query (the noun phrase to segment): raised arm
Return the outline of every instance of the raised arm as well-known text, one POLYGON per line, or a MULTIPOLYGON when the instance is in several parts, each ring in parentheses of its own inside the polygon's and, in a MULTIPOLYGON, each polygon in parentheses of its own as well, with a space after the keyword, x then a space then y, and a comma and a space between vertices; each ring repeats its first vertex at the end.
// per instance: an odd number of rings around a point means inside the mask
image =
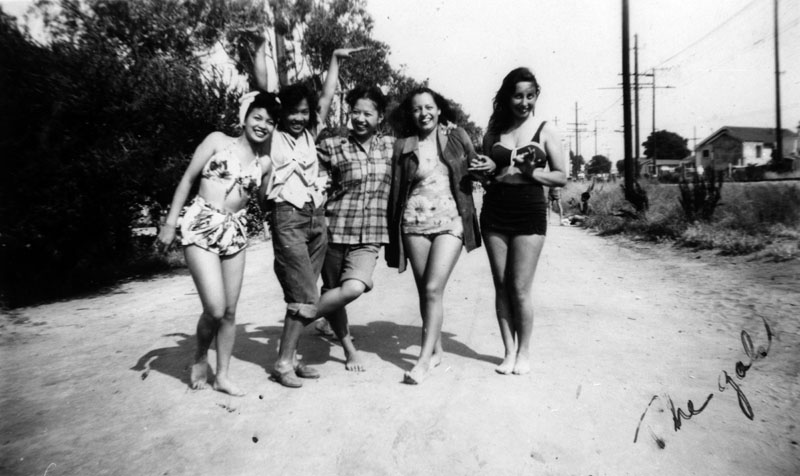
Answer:
POLYGON ((318 102, 318 120, 319 124, 324 124, 330 109, 331 104, 333 100, 338 82, 339 70, 339 63, 340 59, 348 57, 353 53, 365 49, 364 46, 359 48, 346 48, 338 49, 333 52, 323 87, 322 93, 318 102))
POLYGON ((268 71, 266 59, 267 55, 267 51, 266 49, 268 44, 266 30, 257 47, 254 60, 254 73, 257 86, 263 91, 268 91, 268 71))

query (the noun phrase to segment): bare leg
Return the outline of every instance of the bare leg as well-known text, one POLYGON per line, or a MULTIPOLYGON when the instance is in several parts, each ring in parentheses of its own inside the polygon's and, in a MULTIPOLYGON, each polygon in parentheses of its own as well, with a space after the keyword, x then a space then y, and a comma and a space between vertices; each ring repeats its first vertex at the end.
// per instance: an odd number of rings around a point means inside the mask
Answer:
POLYGON ((237 396, 241 396, 245 394, 237 385, 230 380, 228 370, 235 339, 236 328, 235 315, 243 278, 245 262, 245 251, 241 251, 235 255, 223 258, 221 264, 226 296, 226 309, 217 334, 217 370, 213 389, 237 396))
POLYGON ((404 240, 417 287, 423 324, 421 349, 419 358, 412 370, 406 373, 405 382, 415 384, 424 380, 432 366, 438 365, 441 360, 441 330, 443 319, 443 297, 446 284, 461 252, 462 240, 451 235, 443 234, 435 237, 432 241, 428 237, 413 235, 405 235, 404 240), (432 359, 435 352, 439 357, 432 359))
POLYGON ((293 370, 296 365, 296 352, 299 339, 306 325, 311 323, 314 319, 305 318, 296 313, 287 311, 284 322, 284 325, 280 343, 278 359, 274 365, 275 370, 280 373, 293 370))
POLYGON ((540 254, 544 244, 545 237, 541 235, 517 235, 512 238, 510 243, 507 262, 507 284, 509 299, 515 320, 515 327, 518 346, 515 365, 513 370, 513 374, 525 374, 530 372, 530 344, 533 326, 534 316, 532 294, 532 285, 540 254))
POLYGON ((226 310, 226 298, 222 272, 222 267, 219 256, 213 253, 195 246, 187 246, 184 251, 186 261, 198 292, 203 307, 203 311, 197 325, 197 348, 195 356, 195 361, 191 368, 190 384, 193 389, 202 389, 206 387, 208 375, 208 364, 207 353, 212 341, 216 337, 226 310))
POLYGON ((365 370, 364 363, 362 357, 354 345, 349 329, 348 319, 345 306, 363 294, 366 288, 364 283, 356 279, 347 279, 338 287, 329 290, 323 294, 318 305, 318 315, 327 317, 333 331, 342 344, 345 353, 346 361, 346 370, 360 372, 365 370))
POLYGON ((507 272, 509 237, 503 234, 488 231, 483 233, 495 288, 495 303, 497 319, 504 348, 504 359, 495 369, 498 373, 509 374, 513 372, 517 352, 515 339, 516 331, 514 324, 514 318, 511 309, 507 287, 507 272))
POLYGON ((220 321, 203 312, 198 321, 196 330, 197 334, 197 346, 194 363, 191 368, 190 379, 190 386, 194 389, 202 389, 206 388, 208 377, 209 368, 208 361, 208 351, 213 340, 219 328, 220 321))
POLYGON ((561 201, 560 197, 556 202, 558 208, 559 224, 563 226, 564 225, 563 220, 563 210, 561 202, 561 201))

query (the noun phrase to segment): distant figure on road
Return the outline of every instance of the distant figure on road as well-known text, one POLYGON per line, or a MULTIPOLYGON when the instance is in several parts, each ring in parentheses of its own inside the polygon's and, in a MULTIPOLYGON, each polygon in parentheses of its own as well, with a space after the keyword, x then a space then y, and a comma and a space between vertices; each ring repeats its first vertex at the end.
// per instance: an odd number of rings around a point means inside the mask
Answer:
POLYGON ((391 190, 389 200, 389 245, 386 250, 387 265, 404 271, 407 258, 410 262, 419 296, 420 311, 423 323, 420 355, 414 367, 403 376, 406 384, 419 384, 427 377, 431 369, 442 361, 441 332, 444 311, 443 298, 445 287, 463 247, 470 251, 480 246, 480 236, 472 195, 472 180, 468 169, 469 161, 478 157, 467 134, 462 128, 448 128, 443 125, 455 123, 455 116, 445 99, 436 92, 424 87, 412 91, 397 108, 403 138, 396 140, 393 154, 391 190))
POLYGON ((563 211, 561 200, 561 187, 549 187, 548 194, 548 225, 550 221, 550 213, 554 207, 557 207, 559 222, 560 226, 564 224, 563 211))
POLYGON ((566 183, 566 164, 561 152, 560 138, 555 128, 535 115, 535 104, 540 92, 540 87, 533 73, 526 68, 518 68, 511 71, 504 79, 493 101, 493 110, 483 142, 484 153, 490 156, 496 168, 495 180, 486 188, 481 215, 481 227, 489 258, 496 292, 495 304, 500 331, 505 350, 504 359, 495 371, 502 374, 527 374, 530 370, 530 345, 534 315, 531 289, 539 257, 544 243, 547 227, 547 202, 543 187, 563 187, 566 183))
POLYGON ((238 137, 230 137, 219 131, 208 135, 198 147, 174 194, 169 212, 159 232, 157 244, 163 250, 168 249, 177 238, 183 247, 187 264, 196 286, 203 308, 197 327, 197 349, 189 383, 193 389, 205 388, 208 377, 208 349, 216 337, 217 366, 213 389, 236 396, 244 395, 243 391, 229 379, 228 370, 235 338, 235 313, 242 283, 247 242, 247 232, 245 215, 247 202, 259 189, 262 175, 266 169, 263 159, 264 146, 274 128, 274 121, 281 111, 275 95, 252 92, 243 97, 240 113, 240 121, 243 131, 238 137), (183 207, 193 185, 200 176, 199 192, 190 205, 183 207))

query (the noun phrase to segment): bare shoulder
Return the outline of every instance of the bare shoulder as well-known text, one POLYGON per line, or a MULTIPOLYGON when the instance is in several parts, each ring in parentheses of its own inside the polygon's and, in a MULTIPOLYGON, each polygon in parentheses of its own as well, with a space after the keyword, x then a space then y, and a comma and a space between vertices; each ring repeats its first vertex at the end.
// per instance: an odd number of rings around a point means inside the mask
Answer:
POLYGON ((545 121, 542 128, 541 132, 542 142, 560 143, 560 133, 557 127, 550 121, 545 121))
POLYGON ((219 131, 216 131, 211 133, 206 136, 201 144, 204 148, 205 147, 216 149, 220 148, 222 145, 227 144, 234 140, 235 138, 229 136, 224 133, 219 131))

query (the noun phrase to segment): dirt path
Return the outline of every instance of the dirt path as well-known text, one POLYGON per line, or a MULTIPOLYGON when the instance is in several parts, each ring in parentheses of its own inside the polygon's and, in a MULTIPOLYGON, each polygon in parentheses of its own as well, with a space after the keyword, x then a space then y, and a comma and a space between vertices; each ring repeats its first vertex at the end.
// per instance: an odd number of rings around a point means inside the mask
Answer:
POLYGON ((552 227, 535 281, 536 316, 534 337, 537 353, 530 376, 500 376, 493 371, 502 349, 493 312, 493 291, 484 249, 462 256, 447 291, 443 342, 447 359, 421 387, 399 383, 418 351, 420 323, 412 277, 378 266, 375 289, 350 307, 353 332, 370 368, 363 375, 344 371, 342 348, 309 330, 301 343, 304 361, 318 365, 324 377, 294 391, 267 380, 281 327, 284 304, 271 268, 271 244, 261 242, 250 248, 231 375, 250 393, 239 400, 212 391, 188 392, 186 378, 199 302, 188 273, 124 284, 108 294, 19 310, 0 319, 0 358, 2 362, 0 474, 17 475, 591 475, 787 475, 800 473, 800 267, 797 262, 759 263, 693 255, 659 247, 621 245, 574 228, 552 227), (769 343, 763 317, 774 335, 768 353, 738 379, 734 371, 737 361, 747 362, 740 333, 745 330, 756 348, 769 343), (696 416, 674 420, 667 400, 686 414, 691 399, 696 416), (734 384, 752 408, 752 421, 744 414, 734 384), (717 383, 724 370, 733 380, 721 392, 717 383), (637 442, 634 437, 644 411, 637 442))

